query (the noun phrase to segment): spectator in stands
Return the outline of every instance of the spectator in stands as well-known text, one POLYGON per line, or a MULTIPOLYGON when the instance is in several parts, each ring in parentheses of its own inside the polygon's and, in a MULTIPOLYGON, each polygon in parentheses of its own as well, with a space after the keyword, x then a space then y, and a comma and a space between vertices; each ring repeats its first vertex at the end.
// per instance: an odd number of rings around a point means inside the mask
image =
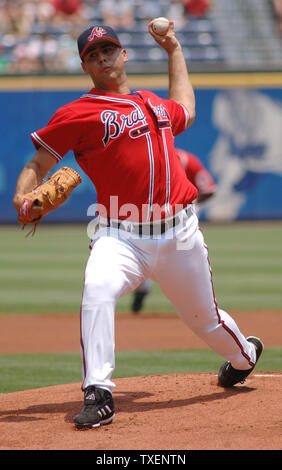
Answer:
POLYGON ((187 23, 187 17, 186 12, 184 8, 184 6, 186 2, 185 0, 171 0, 167 3, 169 3, 166 8, 162 15, 168 18, 173 20, 175 23, 175 29, 178 30, 184 27, 187 23))
POLYGON ((30 28, 29 34, 33 31, 35 26, 38 25, 47 26, 52 23, 54 16, 54 9, 52 5, 49 0, 28 0, 22 2, 22 6, 21 10, 18 14, 24 17, 29 22, 30 28))
POLYGON ((76 43, 76 38, 85 25, 83 0, 4 0, 0 1, 0 19, 2 38, 15 48, 9 54, 9 58, 5 65, 5 73, 31 73, 54 72, 63 72, 67 70, 74 70, 76 66, 73 59, 76 55, 77 50, 76 43), (53 30, 67 33, 57 36, 52 35, 53 30))
POLYGON ((80 12, 83 6, 83 1, 81 0, 50 0, 51 4, 54 6, 55 12, 59 13, 63 13, 65 15, 71 15, 76 14, 80 12))
POLYGON ((28 10, 28 7, 23 0, 2 0, 0 7, 0 15, 1 35, 8 34, 15 38, 20 39, 27 37, 30 33, 33 23, 33 19, 28 10))
POLYGON ((72 28, 76 24, 80 24, 83 28, 83 23, 85 18, 84 9, 84 4, 83 0, 49 0, 52 5, 54 9, 54 23, 59 25, 63 23, 69 23, 72 28))
POLYGON ((201 17, 205 17, 208 13, 213 4, 213 0, 181 0, 184 6, 184 11, 188 17, 197 17, 197 18, 201 17))
POLYGON ((101 12, 104 24, 108 25, 115 29, 123 28, 125 29, 129 29, 133 27, 135 23, 134 2, 127 0, 103 0, 100 4, 101 12))
POLYGON ((49 70, 56 71, 57 67, 60 63, 57 56, 58 49, 56 40, 45 32, 34 36, 31 36, 29 40, 23 43, 19 43, 15 48, 14 53, 14 60, 11 65, 9 71, 13 73, 39 73, 49 71, 49 70))
POLYGON ((155 1, 147 0, 135 0, 135 13, 137 20, 138 20, 147 24, 151 19, 163 16, 168 17, 168 10, 172 0, 153 0, 155 1))

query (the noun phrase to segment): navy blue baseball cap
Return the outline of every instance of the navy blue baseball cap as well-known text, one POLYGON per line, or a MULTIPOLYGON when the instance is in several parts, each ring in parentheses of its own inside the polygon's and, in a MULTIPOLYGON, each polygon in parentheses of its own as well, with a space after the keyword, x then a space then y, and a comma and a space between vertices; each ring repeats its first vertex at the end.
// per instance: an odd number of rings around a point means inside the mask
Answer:
POLYGON ((120 47, 122 47, 118 37, 114 30, 111 27, 102 25, 95 25, 90 27, 86 30, 79 36, 77 41, 80 58, 82 59, 89 47, 98 41, 105 40, 109 41, 115 44, 120 47))

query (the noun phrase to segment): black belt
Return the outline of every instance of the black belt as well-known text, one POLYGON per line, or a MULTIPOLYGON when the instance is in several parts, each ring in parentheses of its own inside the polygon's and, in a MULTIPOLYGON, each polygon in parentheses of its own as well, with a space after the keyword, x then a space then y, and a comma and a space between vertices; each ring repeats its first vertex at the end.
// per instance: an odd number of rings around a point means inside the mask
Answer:
MULTIPOLYGON (((107 227, 110 227, 126 231, 140 235, 145 235, 150 236, 164 233, 168 230, 175 227, 182 221, 182 217, 177 214, 175 216, 167 219, 161 220, 160 222, 148 223, 142 223, 140 224, 128 222, 129 221, 116 220, 109 218, 107 220, 107 227)), ((187 216, 192 215, 192 206, 189 206, 184 209, 187 216)))

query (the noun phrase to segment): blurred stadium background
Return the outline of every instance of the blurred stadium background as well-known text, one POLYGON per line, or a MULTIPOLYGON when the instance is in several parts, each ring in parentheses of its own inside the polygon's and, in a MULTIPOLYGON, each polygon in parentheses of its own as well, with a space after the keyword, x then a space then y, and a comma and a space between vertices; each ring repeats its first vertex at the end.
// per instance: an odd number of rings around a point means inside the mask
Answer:
MULTIPOLYGON (((28 135, 45 125, 58 107, 80 96, 92 86, 89 78, 82 74, 77 51, 76 38, 85 28, 97 22, 112 25, 117 31, 130 59, 127 68, 132 89, 150 89, 163 96, 167 96, 166 57, 147 33, 147 22, 154 17, 164 16, 174 20, 178 37, 181 41, 196 94, 197 118, 191 129, 176 138, 176 145, 197 154, 214 177, 217 184, 217 194, 203 206, 199 214, 210 250, 211 261, 216 273, 214 279, 217 295, 224 307, 233 310, 282 310, 282 245, 282 4, 281 0, 116 0, 0 0, 0 128, 1 140, 0 165, 0 314, 31 313, 79 313, 83 272, 88 253, 87 225, 93 216, 88 210, 95 201, 95 189, 86 177, 64 206, 47 216, 40 226, 34 238, 25 238, 17 223, 17 215, 11 204, 18 174, 35 151, 28 135)), ((47 378, 35 381, 42 363, 31 374, 31 381, 24 385, 17 384, 20 374, 27 376, 26 363, 13 366, 13 358, 2 355, 0 367, 4 391, 53 383, 48 374, 54 369, 54 358, 49 362, 47 378)), ((145 311, 171 311, 171 307, 154 285, 153 292, 145 306, 145 311)), ((68 377, 63 376, 64 363, 58 374, 62 382, 77 380, 80 373, 79 357, 75 355, 77 376, 73 376, 73 362, 68 377)), ((80 170, 70 153, 62 163, 80 170)), ((129 299, 123 298, 120 304, 119 311, 129 310, 129 299)), ((279 349, 277 367, 281 370, 281 351, 279 349)), ((134 375, 145 372, 137 366, 134 375)), ((210 370, 202 364, 199 370, 210 370)), ((54 383, 60 383, 56 375, 54 383)))
POLYGON ((281 70, 282 53, 281 42, 282 27, 281 22, 281 0, 135 0, 0 0, 0 17, 1 31, 0 50, 1 54, 0 65, 2 74, 51 73, 80 73, 80 64, 77 56, 76 37, 85 28, 94 23, 109 24, 118 30, 122 43, 127 49, 130 58, 129 71, 133 73, 159 73, 166 70, 166 56, 147 33, 147 22, 154 17, 165 16, 174 20, 177 32, 183 46, 185 56, 189 62, 191 71, 224 70, 281 70))

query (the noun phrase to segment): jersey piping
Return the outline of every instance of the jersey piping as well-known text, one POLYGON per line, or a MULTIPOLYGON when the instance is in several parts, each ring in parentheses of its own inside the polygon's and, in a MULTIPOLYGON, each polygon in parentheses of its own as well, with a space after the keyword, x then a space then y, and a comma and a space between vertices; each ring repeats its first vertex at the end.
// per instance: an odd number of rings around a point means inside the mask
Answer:
POLYGON ((164 150, 166 162, 166 191, 165 210, 168 215, 170 211, 169 209, 170 191, 170 167, 168 153, 166 140, 165 133, 165 129, 162 130, 162 135, 164 150))
POLYGON ((190 118, 189 113, 186 107, 180 103, 180 104, 183 109, 185 116, 185 128, 187 128, 189 123, 190 118))
POLYGON ((41 147, 42 146, 52 154, 56 159, 60 161, 63 158, 53 149, 45 142, 40 138, 36 132, 33 132, 31 135, 38 143, 41 147))

